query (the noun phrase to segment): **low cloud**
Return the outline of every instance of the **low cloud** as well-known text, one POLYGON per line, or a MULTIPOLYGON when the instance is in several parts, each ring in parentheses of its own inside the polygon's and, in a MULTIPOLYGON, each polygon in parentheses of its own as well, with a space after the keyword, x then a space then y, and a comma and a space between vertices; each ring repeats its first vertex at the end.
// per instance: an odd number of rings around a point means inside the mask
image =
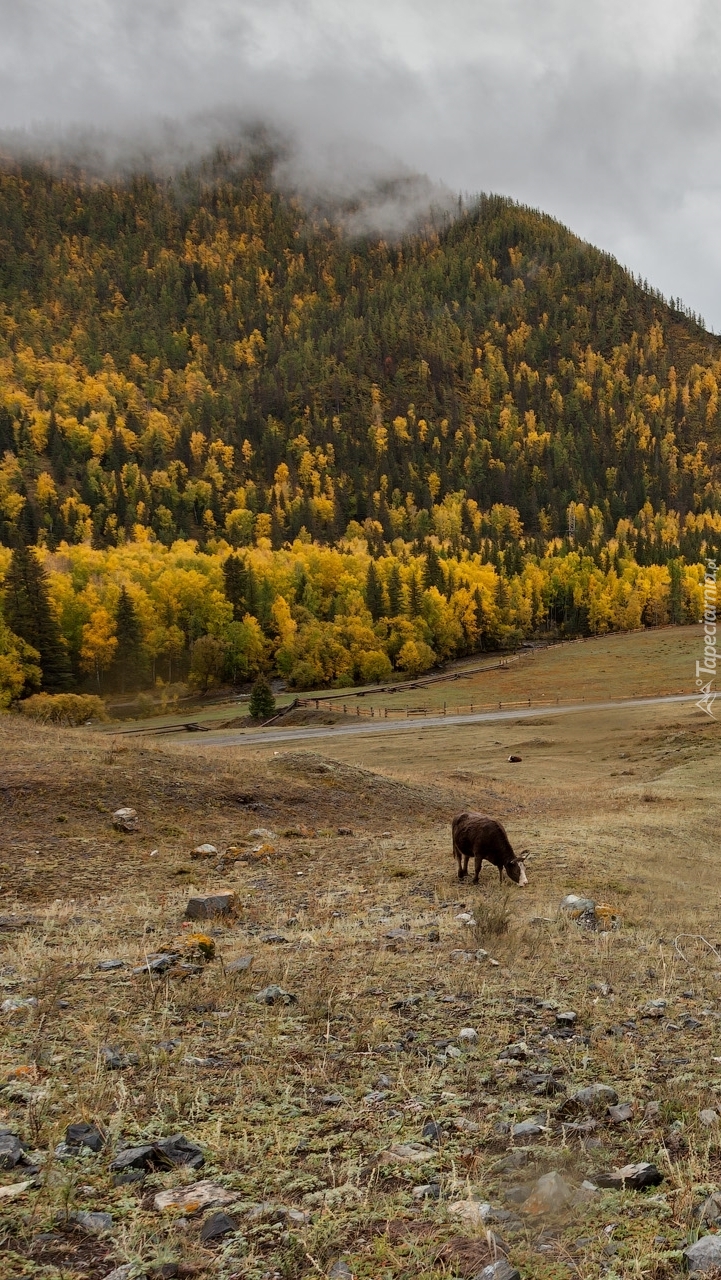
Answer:
POLYGON ((351 229, 397 230, 428 208, 451 209, 458 192, 500 191, 558 216, 577 233, 609 250, 668 295, 678 296, 721 329, 719 220, 721 209, 721 89, 717 75, 721 40, 715 9, 707 0, 594 0, 581 7, 573 0, 509 0, 502 6, 487 0, 453 0, 441 7, 424 0, 366 0, 362 7, 343 0, 206 0, 204 5, 175 0, 0 0, 0 121, 2 149, 68 156, 95 167, 173 166, 196 159, 219 142, 261 128, 278 144, 280 178, 310 198, 344 200, 351 229))

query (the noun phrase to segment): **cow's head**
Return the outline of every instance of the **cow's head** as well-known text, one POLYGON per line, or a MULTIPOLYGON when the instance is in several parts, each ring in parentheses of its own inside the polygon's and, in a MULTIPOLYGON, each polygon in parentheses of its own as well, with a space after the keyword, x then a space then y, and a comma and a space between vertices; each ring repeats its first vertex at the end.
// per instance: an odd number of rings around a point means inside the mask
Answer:
POLYGON ((525 860, 529 851, 524 851, 515 856, 513 860, 507 863, 504 868, 510 879, 521 887, 528 886, 528 880, 525 869, 525 860))

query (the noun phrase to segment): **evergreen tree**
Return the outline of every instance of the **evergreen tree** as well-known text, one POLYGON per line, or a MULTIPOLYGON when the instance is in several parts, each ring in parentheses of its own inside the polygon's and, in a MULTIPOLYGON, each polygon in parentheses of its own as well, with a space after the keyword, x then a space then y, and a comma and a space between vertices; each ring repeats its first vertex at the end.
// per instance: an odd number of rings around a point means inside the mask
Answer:
POLYGON ((131 598, 123 585, 120 593, 115 614, 117 645, 114 663, 116 677, 122 694, 126 689, 126 684, 138 684, 141 672, 140 668, 142 632, 139 620, 131 598))
POLYGON ((418 617, 421 611, 421 604, 422 592, 417 575, 414 571, 410 577, 408 597, 408 612, 411 617, 418 617))
POLYGON ((679 624, 683 622, 683 604, 682 571, 681 563, 677 558, 669 561, 668 567, 670 576, 669 597, 669 610, 671 623, 679 624))
POLYGON ((367 606, 375 623, 384 615, 383 585, 375 562, 371 560, 369 565, 366 582, 365 597, 367 606))
POLYGON ((266 678, 261 675, 254 682, 249 702, 249 714, 253 719, 264 720, 272 716, 275 710, 275 700, 270 686, 266 678))
POLYGON ((424 587, 427 589, 431 587, 435 587, 442 591, 444 590, 444 575, 437 552, 433 544, 429 543, 427 547, 424 570, 424 587))
POLYGON ((233 617, 235 621, 241 621, 247 611, 246 598, 248 573, 244 559, 235 554, 230 554, 224 562, 223 571, 226 597, 233 607, 233 617))
POLYGON ((402 610, 403 595, 402 590, 402 581, 400 571, 398 564, 394 561, 392 565, 388 580, 389 617, 395 617, 399 616, 402 610))
POLYGON ((56 616, 50 602, 46 573, 33 550, 23 545, 14 549, 4 586, 4 618, 11 631, 40 653, 43 690, 52 693, 65 691, 71 686, 72 676, 66 645, 56 616))
POLYGON ((476 623, 478 630, 478 648, 483 651, 484 643, 484 638, 486 633, 487 627, 480 588, 476 587, 473 597, 475 607, 476 623))

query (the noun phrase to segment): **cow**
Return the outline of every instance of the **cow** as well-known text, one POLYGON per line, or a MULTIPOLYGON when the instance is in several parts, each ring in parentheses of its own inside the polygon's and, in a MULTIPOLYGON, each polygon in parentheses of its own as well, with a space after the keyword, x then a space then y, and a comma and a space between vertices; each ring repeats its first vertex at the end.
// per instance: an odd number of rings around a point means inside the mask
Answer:
POLYGON ((458 864, 458 879, 462 880, 467 876, 469 860, 473 859, 475 867, 474 884, 478 883, 483 859, 498 868, 501 885, 505 871, 509 878, 520 886, 526 886, 528 882, 524 865, 525 851, 519 855, 515 854, 504 828, 499 821, 477 812, 463 812, 455 816, 452 823, 453 852, 458 864))

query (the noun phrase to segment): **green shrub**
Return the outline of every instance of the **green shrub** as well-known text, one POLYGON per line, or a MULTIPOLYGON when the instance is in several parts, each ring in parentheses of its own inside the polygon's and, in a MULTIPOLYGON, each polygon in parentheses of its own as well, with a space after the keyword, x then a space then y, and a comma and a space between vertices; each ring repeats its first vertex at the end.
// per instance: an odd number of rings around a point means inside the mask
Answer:
POLYGON ((22 702, 19 707, 22 713, 42 723, 52 723, 68 726, 77 726, 90 720, 103 721, 109 719, 102 699, 94 695, 77 695, 69 693, 55 694, 40 693, 33 695, 22 702))
POLYGON ((275 700, 269 683, 263 676, 259 676, 253 686, 249 702, 249 713, 252 718, 262 720, 269 718, 275 712, 275 700))

